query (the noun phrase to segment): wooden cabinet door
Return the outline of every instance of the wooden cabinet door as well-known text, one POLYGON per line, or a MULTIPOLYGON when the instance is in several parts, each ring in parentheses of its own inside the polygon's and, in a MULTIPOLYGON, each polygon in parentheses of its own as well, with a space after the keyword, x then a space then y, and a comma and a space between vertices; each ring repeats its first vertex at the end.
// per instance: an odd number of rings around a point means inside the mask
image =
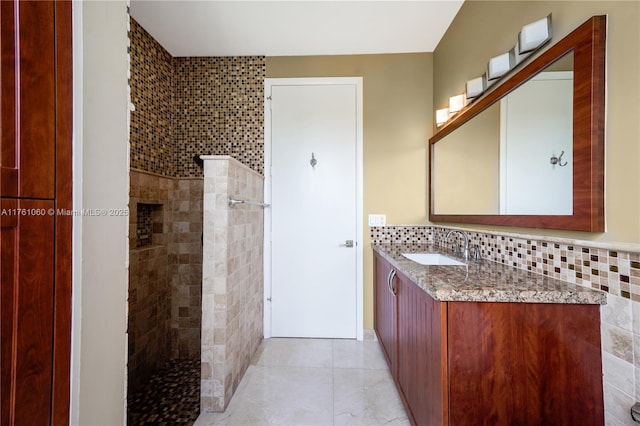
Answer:
POLYGON ((474 425, 580 425, 599 426, 604 424, 599 305, 475 302, 449 302, 449 369, 450 425, 468 425, 471 418, 474 425))
POLYGON ((0 115, 0 190, 3 197, 51 199, 55 196, 56 90, 56 42, 54 1, 0 1, 0 3, 0 46, 1 58, 0 73, 1 77, 0 88, 1 100, 0 115))
POLYGON ((70 210, 72 206, 72 136, 73 132, 72 53, 72 5, 70 1, 34 0, 6 0, 0 2, 0 207, 2 213, 0 235, 0 325, 1 335, 0 358, 0 425, 69 424, 70 353, 71 349, 71 292, 72 222, 70 216, 54 216, 51 209, 70 210))
POLYGON ((391 265, 379 255, 375 253, 374 260, 375 269, 374 284, 374 327, 385 356, 390 367, 392 374, 395 378, 397 363, 397 328, 396 313, 397 311, 395 295, 390 291, 388 283, 389 275, 392 269, 391 265))
POLYGON ((397 383, 409 409, 413 424, 420 425, 445 425, 448 420, 448 401, 446 393, 446 303, 435 300, 402 274, 398 274, 397 300, 398 328, 398 364, 397 383))
POLYGON ((20 200, 1 199, 0 204, 0 272, 1 339, 2 343, 0 354, 1 374, 1 425, 44 425, 50 423, 52 404, 53 355, 54 279, 54 216, 47 212, 54 207, 54 201, 20 200))

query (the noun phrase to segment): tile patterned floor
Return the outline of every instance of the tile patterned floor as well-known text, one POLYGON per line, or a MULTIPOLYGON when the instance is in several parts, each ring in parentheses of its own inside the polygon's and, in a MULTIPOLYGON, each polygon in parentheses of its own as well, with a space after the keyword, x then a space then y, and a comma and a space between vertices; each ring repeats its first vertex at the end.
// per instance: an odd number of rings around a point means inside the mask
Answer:
POLYGON ((141 390, 132 395, 128 399, 128 426, 154 425, 193 425, 198 416, 200 409, 200 360, 175 360, 169 362, 146 383, 141 390))
POLYGON ((386 425, 410 425, 377 341, 366 341, 317 339, 280 339, 272 338, 264 341, 249 367, 227 409, 224 413, 202 413, 197 420, 195 426, 224 425, 288 425, 292 426, 321 425, 358 425, 363 426, 386 425))

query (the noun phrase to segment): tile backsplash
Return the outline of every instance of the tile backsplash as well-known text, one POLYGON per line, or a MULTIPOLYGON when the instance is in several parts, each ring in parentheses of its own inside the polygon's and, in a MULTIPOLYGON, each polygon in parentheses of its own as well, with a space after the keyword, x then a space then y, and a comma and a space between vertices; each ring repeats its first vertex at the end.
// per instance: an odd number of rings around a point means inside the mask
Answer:
MULTIPOLYGON (((571 241, 563 242, 546 241, 542 237, 538 239, 524 238, 472 231, 467 231, 471 245, 479 245, 483 259, 540 274, 564 281, 605 291, 614 295, 640 302, 640 252, 630 252, 590 247, 586 245, 578 245, 571 241)), ((371 228, 371 244, 397 244, 401 243, 434 244, 450 250, 454 241, 445 241, 446 234, 450 229, 434 226, 389 226, 371 228)))

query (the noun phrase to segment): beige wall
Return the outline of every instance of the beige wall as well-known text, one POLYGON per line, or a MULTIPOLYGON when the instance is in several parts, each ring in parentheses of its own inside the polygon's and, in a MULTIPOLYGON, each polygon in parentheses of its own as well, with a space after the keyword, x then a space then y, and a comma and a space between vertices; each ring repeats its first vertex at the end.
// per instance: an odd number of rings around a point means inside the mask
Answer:
MULTIPOLYGON (((434 52, 433 109, 445 107, 450 96, 464 92, 464 82, 483 73, 489 58, 512 48, 521 26, 552 13, 554 36, 551 45, 559 40, 593 15, 608 15, 607 53, 607 86, 605 187, 606 233, 583 233, 563 231, 529 230, 516 229, 512 231, 567 237, 612 243, 626 243, 637 246, 640 242, 640 169, 637 164, 640 159, 640 129, 636 121, 640 115, 640 78, 640 29, 640 3, 636 1, 563 1, 524 1, 502 2, 466 1, 434 52)), ((505 228, 486 227, 490 229, 510 230, 505 228)))
POLYGON ((364 329, 373 329, 373 265, 367 216, 371 213, 386 214, 388 224, 426 224, 427 212, 427 140, 432 132, 432 54, 428 53, 413 54, 323 56, 309 57, 266 57, 266 74, 268 78, 299 77, 363 77, 364 123, 364 142, 363 146, 364 168, 364 329))

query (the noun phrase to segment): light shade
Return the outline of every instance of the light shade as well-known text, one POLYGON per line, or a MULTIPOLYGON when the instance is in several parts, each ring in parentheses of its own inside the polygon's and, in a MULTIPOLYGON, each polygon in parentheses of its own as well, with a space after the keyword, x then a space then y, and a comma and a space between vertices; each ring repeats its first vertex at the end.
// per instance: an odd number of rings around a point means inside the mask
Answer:
POLYGON ((465 95, 461 94, 449 98, 449 112, 453 114, 458 112, 464 107, 465 103, 465 95))
POLYGON ((515 53, 513 49, 508 52, 494 57, 489 60, 488 66, 487 79, 492 80, 496 79, 507 73, 515 64, 515 53))
POLYGON ((466 95, 467 99, 472 99, 480 95, 485 91, 487 87, 486 80, 486 75, 483 74, 482 76, 466 81, 466 95))
POLYGON ((520 40, 519 42, 520 37, 517 38, 516 44, 514 48, 515 54, 515 61, 516 65, 521 63, 526 58, 531 55, 532 51, 528 52, 521 52, 520 45, 520 40))
POLYGON ((436 112, 436 125, 439 126, 443 125, 449 118, 449 110, 448 108, 444 108, 442 109, 438 109, 436 112))
POLYGON ((523 26, 518 36, 518 42, 519 54, 530 52, 536 49, 552 37, 551 19, 551 15, 547 16, 547 17, 523 26))

